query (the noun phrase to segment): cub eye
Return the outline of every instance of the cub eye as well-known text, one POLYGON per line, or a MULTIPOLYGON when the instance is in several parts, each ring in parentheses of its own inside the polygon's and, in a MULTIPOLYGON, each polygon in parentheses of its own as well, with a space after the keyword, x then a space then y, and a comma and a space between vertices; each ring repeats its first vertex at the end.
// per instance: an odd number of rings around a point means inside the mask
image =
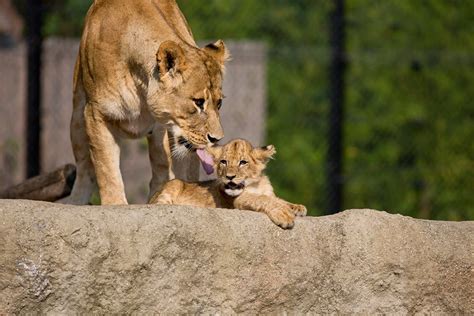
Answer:
POLYGON ((242 166, 247 164, 248 162, 244 160, 242 160, 239 162, 239 166, 242 166))
POLYGON ((219 111, 222 105, 222 99, 219 99, 217 103, 217 107, 219 111))
POLYGON ((224 165, 227 165, 227 161, 225 160, 221 160, 220 163, 224 165))
POLYGON ((202 110, 204 109, 204 105, 205 101, 203 98, 193 98, 193 101, 197 107, 198 107, 202 110))

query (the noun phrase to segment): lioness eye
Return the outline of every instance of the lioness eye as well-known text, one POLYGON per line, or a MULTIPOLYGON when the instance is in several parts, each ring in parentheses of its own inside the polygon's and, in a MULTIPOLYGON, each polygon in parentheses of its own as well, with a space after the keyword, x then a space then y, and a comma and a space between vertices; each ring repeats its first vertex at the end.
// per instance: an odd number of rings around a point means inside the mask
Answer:
POLYGON ((224 165, 227 165, 227 161, 225 160, 221 160, 220 163, 224 165))
POLYGON ((198 106, 201 110, 203 110, 205 101, 203 98, 194 98, 193 101, 197 107, 198 106))
POLYGON ((244 160, 241 160, 239 163, 240 166, 246 165, 248 162, 244 160))
POLYGON ((222 105, 222 99, 219 99, 217 103, 217 107, 220 111, 220 109, 222 105))

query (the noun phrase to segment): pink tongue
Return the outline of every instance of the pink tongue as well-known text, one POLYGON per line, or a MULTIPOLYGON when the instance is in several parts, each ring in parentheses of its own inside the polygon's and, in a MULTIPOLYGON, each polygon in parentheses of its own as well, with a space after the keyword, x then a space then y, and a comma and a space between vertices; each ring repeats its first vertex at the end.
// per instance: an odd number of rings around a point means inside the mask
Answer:
POLYGON ((196 152, 198 156, 199 157, 203 168, 208 175, 212 174, 214 172, 213 163, 213 158, 206 150, 202 149, 197 149, 196 152))

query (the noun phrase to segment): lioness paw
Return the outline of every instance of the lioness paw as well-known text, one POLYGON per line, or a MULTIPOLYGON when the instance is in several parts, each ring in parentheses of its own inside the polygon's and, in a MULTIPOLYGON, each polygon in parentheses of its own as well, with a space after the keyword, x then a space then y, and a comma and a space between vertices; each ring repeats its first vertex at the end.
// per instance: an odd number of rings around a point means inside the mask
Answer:
POLYGON ((290 204, 290 208, 294 215, 299 216, 306 216, 307 212, 307 210, 305 206, 300 204, 290 204))
POLYGON ((276 209, 272 211, 267 214, 274 223, 284 229, 291 229, 294 225, 294 221, 295 215, 288 209, 284 208, 282 209, 276 209))

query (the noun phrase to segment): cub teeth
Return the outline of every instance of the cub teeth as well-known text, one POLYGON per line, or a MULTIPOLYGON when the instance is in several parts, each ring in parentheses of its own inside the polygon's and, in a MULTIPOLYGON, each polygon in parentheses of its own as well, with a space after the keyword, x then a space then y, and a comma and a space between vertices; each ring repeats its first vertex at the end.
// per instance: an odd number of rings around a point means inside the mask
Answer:
POLYGON ((226 190, 227 189, 241 189, 245 186, 244 185, 243 183, 236 184, 235 182, 230 182, 225 185, 226 190))

